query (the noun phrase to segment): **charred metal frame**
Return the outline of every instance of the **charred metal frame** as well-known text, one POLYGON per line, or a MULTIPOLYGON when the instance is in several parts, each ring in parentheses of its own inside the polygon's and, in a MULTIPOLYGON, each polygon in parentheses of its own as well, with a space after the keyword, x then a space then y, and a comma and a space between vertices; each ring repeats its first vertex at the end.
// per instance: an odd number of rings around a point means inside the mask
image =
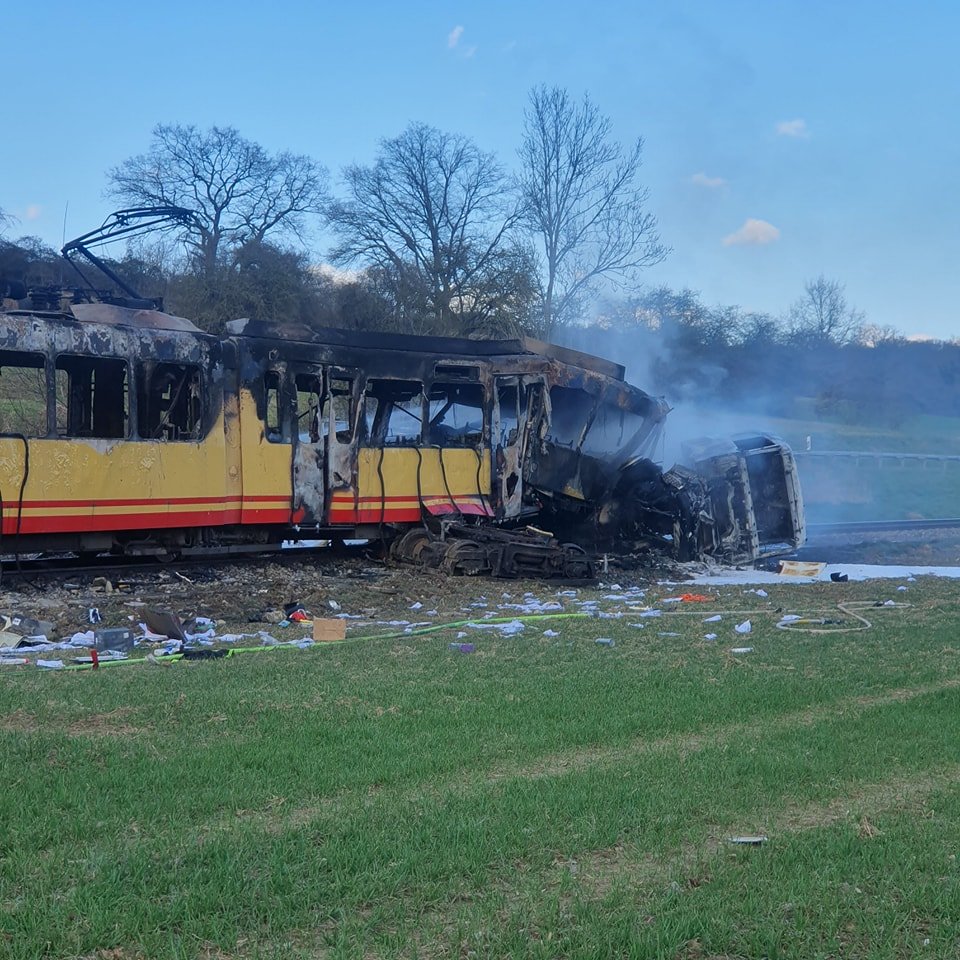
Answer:
MULTIPOLYGON (((92 442, 175 442, 177 435, 141 437, 140 378, 146 364, 168 371, 195 366, 200 369, 201 424, 198 438, 187 431, 186 441, 201 443, 221 416, 236 417, 241 391, 252 395, 260 424, 241 424, 243 430, 261 430, 265 441, 291 445, 289 522, 280 525, 165 533, 166 544, 259 542, 308 535, 365 535, 397 540, 399 555, 457 571, 511 574, 536 571, 581 577, 590 566, 581 549, 562 545, 565 540, 586 545, 592 551, 631 553, 650 549, 687 559, 710 554, 741 562, 797 545, 803 538, 802 504, 790 449, 775 438, 757 436, 694 452, 689 465, 665 471, 652 459, 669 408, 666 403, 625 382, 621 365, 526 338, 494 342, 379 334, 373 347, 367 334, 235 320, 223 339, 203 334, 187 321, 140 305, 107 304, 75 304, 69 314, 7 313, 0 334, 0 350, 44 355, 48 397, 54 397, 57 356, 120 358, 126 362, 129 427, 125 435, 92 442), (356 489, 360 449, 387 450, 400 446, 436 450, 445 481, 444 451, 454 448, 476 451, 478 497, 489 486, 490 516, 423 517, 426 527, 383 523, 349 528, 331 522, 327 509, 336 490, 356 489), (479 389, 483 424, 446 443, 433 428, 458 397, 470 395, 472 410, 479 389), (388 437, 389 421, 397 402, 407 402, 419 427, 418 436, 388 437), (366 421, 367 401, 373 383, 398 385, 393 401, 384 393, 372 424, 366 421), (278 436, 268 436, 268 377, 276 375, 278 436), (530 521, 554 536, 522 532, 530 521), (306 411, 298 408, 298 383, 308 398, 306 411), (492 475, 481 477, 486 451, 492 475), (431 418, 431 396, 442 404, 431 418), (566 405, 562 428, 559 403, 566 405)), ((48 402, 48 438, 57 437, 56 414, 48 402)), ((97 230, 69 246, 81 250, 97 230)))

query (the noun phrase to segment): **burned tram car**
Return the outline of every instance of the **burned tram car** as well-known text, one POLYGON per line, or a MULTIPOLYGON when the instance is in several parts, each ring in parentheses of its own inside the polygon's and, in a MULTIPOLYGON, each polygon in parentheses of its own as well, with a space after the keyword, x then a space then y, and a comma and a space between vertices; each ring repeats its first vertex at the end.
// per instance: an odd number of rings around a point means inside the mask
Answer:
POLYGON ((739 563, 797 546, 803 539, 802 504, 791 450, 775 439, 759 435, 699 449, 687 464, 664 471, 653 460, 668 409, 664 402, 625 382, 622 366, 529 339, 478 341, 311 329, 236 321, 222 338, 204 334, 187 321, 162 312, 108 303, 77 303, 64 313, 17 309, 0 315, 0 483, 3 553, 60 550, 125 554, 241 551, 304 538, 369 538, 387 541, 394 557, 467 574, 588 576, 598 553, 664 552, 683 560, 710 555, 739 563))

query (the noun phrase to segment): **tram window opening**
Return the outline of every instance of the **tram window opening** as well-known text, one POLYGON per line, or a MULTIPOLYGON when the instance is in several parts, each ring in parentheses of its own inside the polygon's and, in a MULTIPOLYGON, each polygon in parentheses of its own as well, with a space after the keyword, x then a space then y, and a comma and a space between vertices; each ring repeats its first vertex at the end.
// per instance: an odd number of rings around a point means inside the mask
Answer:
POLYGON ((45 357, 41 354, 0 351, 0 432, 21 434, 30 437, 47 436, 47 401, 45 357))
POLYGON ((194 365, 150 361, 138 364, 138 432, 142 439, 173 441, 198 441, 201 436, 202 420, 201 369, 194 365))
POLYGON ((322 376, 312 374, 296 376, 295 380, 297 399, 297 433, 300 441, 306 443, 317 443, 327 432, 327 427, 322 418, 324 402, 322 376))
POLYGON ((435 383, 431 387, 429 398, 428 442, 432 446, 449 447, 474 447, 482 442, 483 430, 483 392, 481 384, 451 383, 435 383))
POLYGON ((263 382, 264 392, 264 417, 265 437, 270 442, 279 443, 283 441, 281 422, 280 378, 278 373, 274 371, 265 373, 263 382))
POLYGON ((499 423, 500 430, 498 440, 499 446, 508 446, 516 443, 519 435, 519 383, 500 385, 498 389, 499 423))
POLYGON ((341 443, 348 443, 352 438, 354 418, 353 413, 353 380, 345 378, 331 377, 329 381, 329 393, 325 399, 322 417, 322 431, 326 434, 329 429, 332 404, 332 415, 336 425, 336 440, 341 443))
POLYGON ((593 409, 594 398, 581 390, 553 385, 550 391, 551 419, 546 438, 559 446, 574 448, 579 446, 583 431, 593 409))
POLYGON ((56 417, 58 435, 71 437, 124 438, 129 435, 129 384, 126 360, 85 356, 60 355, 56 360, 55 371, 56 417))
POLYGON ((645 419, 643 415, 634 411, 625 410, 608 403, 601 403, 582 446, 585 453, 598 457, 623 457, 632 452, 627 445, 634 446, 630 442, 636 438, 643 427, 645 419))
POLYGON ((368 439, 375 445, 408 446, 420 443, 422 432, 422 404, 423 386, 419 381, 371 380, 367 384, 365 396, 365 418, 368 439))

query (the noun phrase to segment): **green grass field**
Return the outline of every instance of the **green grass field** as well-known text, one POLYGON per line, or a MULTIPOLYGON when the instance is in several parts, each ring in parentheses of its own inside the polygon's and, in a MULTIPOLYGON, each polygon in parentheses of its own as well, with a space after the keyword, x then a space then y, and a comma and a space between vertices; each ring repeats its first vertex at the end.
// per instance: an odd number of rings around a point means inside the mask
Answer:
MULTIPOLYGON (((768 599, 728 586, 713 604, 684 604, 658 618, 641 618, 617 599, 599 605, 627 617, 530 622, 518 637, 474 631, 475 654, 451 652, 452 633, 245 655, 215 662, 127 666, 77 673, 6 669, 0 679, 0 955, 6 958, 230 958, 383 957, 952 958, 960 954, 960 650, 955 583, 922 579, 897 593, 895 582, 772 588, 768 599), (889 598, 911 606, 866 611, 871 629, 825 634, 777 631, 775 609, 815 613, 856 625, 835 603, 889 598), (758 610, 747 638, 732 631, 744 614, 726 614, 719 625, 701 622, 715 610, 758 610), (730 835, 766 833, 762 847, 733 846, 730 835)), ((670 594, 653 587, 645 602, 670 594)))

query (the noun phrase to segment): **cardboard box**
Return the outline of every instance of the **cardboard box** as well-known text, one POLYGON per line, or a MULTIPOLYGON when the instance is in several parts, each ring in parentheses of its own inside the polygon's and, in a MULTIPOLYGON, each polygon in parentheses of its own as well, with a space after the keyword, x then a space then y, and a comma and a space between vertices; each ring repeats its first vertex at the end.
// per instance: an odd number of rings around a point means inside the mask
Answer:
POLYGON ((344 620, 340 619, 324 619, 318 618, 313 621, 313 640, 319 642, 324 642, 341 641, 345 639, 346 633, 346 624, 344 620))

